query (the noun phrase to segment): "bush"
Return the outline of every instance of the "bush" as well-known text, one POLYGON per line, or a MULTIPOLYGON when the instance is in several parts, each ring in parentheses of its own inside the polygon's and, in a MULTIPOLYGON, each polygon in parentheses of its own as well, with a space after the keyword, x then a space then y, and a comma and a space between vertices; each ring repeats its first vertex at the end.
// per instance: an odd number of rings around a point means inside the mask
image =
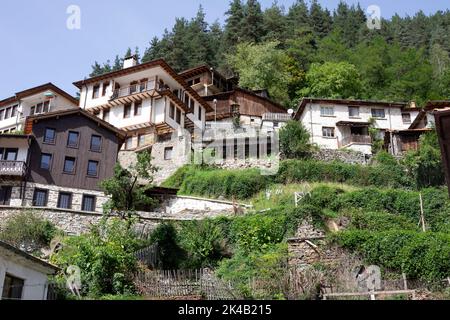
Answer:
POLYGON ((207 219, 202 221, 191 221, 183 222, 181 226, 179 241, 180 245, 187 253, 187 258, 184 262, 184 267, 193 269, 216 266, 219 260, 221 260, 226 253, 226 248, 225 237, 221 229, 216 222, 216 220, 211 220, 207 219))
POLYGON ((97 297, 110 294, 132 294, 134 289, 132 280, 134 271, 136 270, 137 264, 135 253, 140 247, 140 242, 135 236, 129 227, 129 222, 113 218, 110 219, 104 219, 99 225, 93 226, 91 232, 82 236, 72 237, 67 237, 63 242, 62 250, 52 257, 52 262, 59 266, 64 270, 69 266, 78 266, 81 270, 81 278, 83 286, 82 294, 97 297))
POLYGON ((369 262, 390 269, 406 273, 408 277, 415 279, 420 279, 435 282, 439 282, 450 274, 450 235, 441 233, 422 233, 411 231, 401 231, 397 230, 393 231, 375 232, 356 230, 342 232, 336 236, 337 242, 344 247, 352 250, 356 250, 363 254, 369 262))
POLYGON ((350 226, 356 229, 374 231, 401 230, 406 230, 419 231, 417 224, 412 220, 403 216, 395 215, 384 212, 368 212, 361 210, 352 210, 347 213, 347 215, 351 220, 350 226))
POLYGON ((15 246, 19 247, 22 245, 26 245, 33 244, 38 247, 42 247, 49 246, 51 241, 57 234, 57 229, 54 224, 42 218, 38 215, 30 211, 23 211, 7 219, 3 228, 0 233, 0 239, 10 243, 15 246))
POLYGON ((177 231, 175 227, 172 223, 162 223, 155 229, 151 235, 150 240, 151 244, 157 244, 159 249, 159 257, 161 265, 159 267, 166 270, 176 270, 185 257, 185 253, 182 248, 178 245, 178 235, 177 231))
POLYGON ((310 142, 311 135, 301 122, 292 120, 287 123, 279 132, 280 146, 280 151, 282 152, 283 156, 289 159, 309 157, 313 149, 313 147, 310 142))

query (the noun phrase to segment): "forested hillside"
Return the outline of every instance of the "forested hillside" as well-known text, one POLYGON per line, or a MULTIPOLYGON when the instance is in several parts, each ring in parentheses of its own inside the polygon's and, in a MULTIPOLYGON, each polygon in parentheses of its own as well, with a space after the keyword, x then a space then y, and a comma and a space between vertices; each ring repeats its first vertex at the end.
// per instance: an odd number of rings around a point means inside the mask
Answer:
MULTIPOLYGON (((427 100, 450 98, 450 11, 437 12, 429 16, 420 11, 412 17, 393 16, 388 20, 383 19, 381 30, 371 30, 367 27, 364 9, 359 6, 350 6, 342 1, 333 13, 323 7, 315 0, 308 2, 298 0, 288 9, 275 4, 263 11, 258 0, 232 0, 223 26, 218 22, 211 24, 206 23, 206 14, 201 7, 193 19, 177 18, 171 30, 167 30, 160 38, 154 37, 141 57, 141 63, 162 57, 178 71, 205 63, 210 64, 229 76, 236 74, 240 76, 240 85, 252 89, 267 88, 273 98, 287 106, 295 106, 299 98, 306 96, 336 98, 353 98, 404 101, 416 100, 420 106, 427 100)), ((91 76, 121 68, 121 58, 117 55, 114 63, 94 64, 91 76)), ((131 49, 126 54, 133 53, 131 49)))

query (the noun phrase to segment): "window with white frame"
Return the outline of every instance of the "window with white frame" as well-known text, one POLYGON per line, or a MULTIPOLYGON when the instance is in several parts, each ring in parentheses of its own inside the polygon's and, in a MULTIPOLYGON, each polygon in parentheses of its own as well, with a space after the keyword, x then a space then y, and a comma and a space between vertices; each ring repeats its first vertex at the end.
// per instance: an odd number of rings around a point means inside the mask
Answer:
POLYGON ((330 138, 334 138, 335 136, 335 128, 333 127, 323 127, 322 129, 322 133, 323 137, 330 138))
POLYGON ((349 106, 349 117, 352 118, 356 118, 360 117, 360 108, 357 106, 349 106))
POLYGON ((334 116, 334 108, 332 107, 321 107, 321 116, 334 116))
POLYGON ((385 110, 386 109, 383 109, 375 108, 371 110, 372 116, 374 118, 384 119, 386 117, 385 110))
POLYGON ((409 113, 402 113, 402 119, 404 124, 411 124, 411 114, 409 113))

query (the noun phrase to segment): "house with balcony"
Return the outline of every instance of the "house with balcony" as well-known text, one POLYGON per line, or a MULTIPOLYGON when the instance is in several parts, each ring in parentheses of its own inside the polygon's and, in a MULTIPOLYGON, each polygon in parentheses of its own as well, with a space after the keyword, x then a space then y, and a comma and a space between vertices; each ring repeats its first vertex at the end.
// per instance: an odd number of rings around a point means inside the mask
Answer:
POLYGON ((206 114, 212 109, 193 88, 162 59, 156 60, 141 64, 137 64, 136 57, 132 56, 125 59, 123 69, 73 83, 80 89, 80 107, 116 127, 126 132, 128 137, 121 152, 121 163, 125 166, 135 161, 135 153, 144 150, 149 150, 154 158, 154 164, 162 169, 156 174, 162 176, 155 179, 160 182, 180 166, 189 162, 191 153, 187 146, 195 132, 201 133, 205 129, 206 114))
POLYGON ((78 108, 78 100, 66 92, 51 83, 48 83, 43 85, 28 89, 17 93, 13 96, 0 101, 0 133, 10 133, 19 131, 23 131, 23 127, 26 117, 36 115, 57 111, 78 108))
POLYGON ((24 128, 24 134, 0 134, 0 150, 1 154, 0 169, 0 206, 24 208, 34 208, 91 213, 103 213, 103 205, 108 199, 100 187, 100 182, 113 176, 114 172, 114 167, 118 160, 118 153, 125 140, 126 133, 85 111, 77 108, 36 115, 27 117, 24 128))
POLYGON ((347 149, 361 152, 368 155, 372 155, 372 138, 369 133, 369 128, 372 127, 378 129, 378 134, 380 139, 385 139, 386 136, 390 136, 394 130, 405 130, 409 128, 421 110, 407 103, 397 103, 377 101, 352 100, 342 99, 324 99, 304 98, 300 103, 294 118, 302 123, 311 135, 311 142, 323 149, 347 149))
POLYGON ((434 130, 436 125, 435 120, 435 113, 440 110, 450 108, 450 101, 441 100, 439 101, 429 101, 420 111, 408 129, 393 130, 391 135, 387 135, 385 138, 385 144, 390 151, 395 155, 401 155, 411 150, 417 150, 420 145, 420 137, 424 134, 434 130))

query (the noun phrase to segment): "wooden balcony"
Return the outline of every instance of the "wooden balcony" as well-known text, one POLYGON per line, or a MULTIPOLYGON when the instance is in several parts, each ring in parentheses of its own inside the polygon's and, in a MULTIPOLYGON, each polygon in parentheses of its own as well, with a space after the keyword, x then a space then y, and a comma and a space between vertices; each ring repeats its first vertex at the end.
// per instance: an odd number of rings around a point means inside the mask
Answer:
POLYGON ((265 113, 264 115, 263 113, 262 120, 265 121, 286 122, 292 120, 291 116, 289 114, 285 113, 265 113))
POLYGON ((350 135, 352 136, 344 137, 340 142, 340 147, 344 147, 349 145, 352 144, 372 144, 372 139, 370 136, 362 135, 350 135))
POLYGON ((146 82, 136 84, 125 87, 122 87, 114 90, 111 96, 108 104, 103 107, 111 107, 129 103, 154 97, 159 96, 159 91, 166 89, 159 85, 156 81, 156 79, 153 79, 146 82))
POLYGON ((2 161, 4 160, 0 161, 0 176, 10 176, 21 177, 25 175, 26 171, 26 166, 25 162, 19 161, 2 161))

